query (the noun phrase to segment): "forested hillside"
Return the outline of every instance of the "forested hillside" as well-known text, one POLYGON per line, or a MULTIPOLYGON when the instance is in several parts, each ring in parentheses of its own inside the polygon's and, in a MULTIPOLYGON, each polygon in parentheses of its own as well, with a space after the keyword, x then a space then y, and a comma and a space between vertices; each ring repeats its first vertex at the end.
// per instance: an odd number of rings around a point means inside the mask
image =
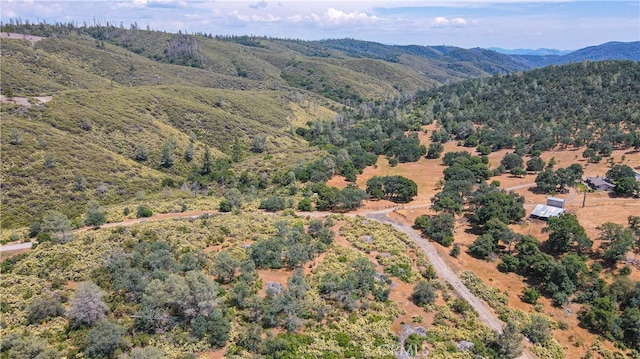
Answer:
MULTIPOLYGON (((12 23, 3 25, 2 32, 12 31, 36 36, 33 42, 7 36, 2 39, 2 92, 6 97, 3 109, 2 151, 3 157, 3 226, 28 225, 49 209, 58 208, 72 217, 78 216, 90 198, 111 204, 132 198, 141 191, 158 192, 167 185, 209 188, 213 179, 224 188, 245 172, 245 188, 264 188, 271 179, 283 178, 288 171, 324 155, 306 144, 292 130, 310 121, 332 121, 337 111, 362 104, 404 96, 451 81, 521 68, 500 65, 490 56, 448 56, 456 49, 439 49, 431 56, 411 55, 388 46, 379 47, 393 52, 396 59, 357 53, 350 47, 375 44, 348 40, 334 43, 324 43, 262 38, 212 36, 203 34, 175 34, 111 26, 76 27, 71 24, 26 24, 12 23), (218 169, 236 167, 221 179, 219 174, 207 179, 201 176, 203 158, 207 145, 218 169), (37 96, 49 96, 46 103, 40 103, 37 96), (21 98, 31 106, 15 104, 21 98)), ((320 178, 330 177, 335 169, 329 164, 320 178)), ((354 166, 361 169, 372 160, 367 160, 354 166)))
POLYGON ((214 179, 224 188, 247 170, 246 187, 266 188, 265 176, 279 184, 290 169, 301 179, 327 180, 336 172, 350 179, 384 153, 401 162, 414 161, 425 152, 413 138, 402 133, 437 119, 442 124, 440 142, 453 138, 486 151, 513 147, 545 151, 559 141, 562 146, 588 144, 601 154, 621 146, 634 146, 637 137, 628 125, 637 124, 637 103, 631 98, 637 78, 637 63, 627 62, 577 64, 488 78, 484 76, 526 68, 522 63, 491 51, 445 47, 397 47, 353 40, 332 40, 313 42, 260 38, 175 34, 112 26, 76 27, 69 25, 5 25, 5 29, 46 36, 35 42, 7 38, 2 40, 2 92, 17 97, 52 95, 51 101, 40 105, 36 99, 29 108, 3 103, 3 114, 8 121, 2 133, 3 160, 4 186, 3 206, 11 210, 2 219, 4 225, 27 225, 56 203, 64 203, 62 209, 71 216, 78 216, 89 199, 97 198, 106 203, 122 201, 143 190, 157 192, 168 183, 207 188, 214 179), (223 169, 236 168, 221 179, 201 177, 202 157, 208 145, 213 158, 231 160, 216 166, 223 169), (423 90, 477 75, 483 78, 429 93, 423 90), (308 150, 300 135, 324 151, 308 150), (273 167, 281 170, 267 175, 273 167))
POLYGON ((443 126, 438 134, 444 142, 450 139, 459 140, 472 147, 480 145, 480 152, 493 151, 503 148, 512 148, 527 153, 550 150, 556 146, 565 147, 569 146, 580 147, 585 145, 606 156, 614 148, 640 148, 640 100, 639 95, 640 66, 639 62, 621 61, 617 62, 590 62, 545 68, 499 76, 468 81, 421 94, 409 106, 435 119, 443 126))

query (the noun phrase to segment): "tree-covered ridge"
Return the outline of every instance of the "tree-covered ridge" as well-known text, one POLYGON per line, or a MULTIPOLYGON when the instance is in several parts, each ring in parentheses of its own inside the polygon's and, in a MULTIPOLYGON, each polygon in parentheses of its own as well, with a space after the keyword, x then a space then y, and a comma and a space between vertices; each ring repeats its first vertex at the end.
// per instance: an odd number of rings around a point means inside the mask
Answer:
POLYGON ((443 127, 444 140, 454 139, 463 141, 471 147, 479 145, 495 150, 512 147, 524 152, 545 151, 557 145, 564 147, 571 146, 579 147, 586 145, 606 155, 613 148, 640 147, 640 85, 640 63, 627 61, 606 61, 554 66, 525 72, 472 80, 420 94, 412 107, 419 107, 423 115, 435 118, 443 127))

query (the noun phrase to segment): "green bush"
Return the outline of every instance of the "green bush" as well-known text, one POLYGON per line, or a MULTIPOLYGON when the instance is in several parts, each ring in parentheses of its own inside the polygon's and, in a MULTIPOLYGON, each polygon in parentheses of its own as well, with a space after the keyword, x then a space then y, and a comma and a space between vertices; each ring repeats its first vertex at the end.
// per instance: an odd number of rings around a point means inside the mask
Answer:
POLYGON ((27 309, 28 314, 27 319, 29 324, 39 324, 45 321, 49 318, 53 318, 64 314, 65 310, 61 303, 59 299, 54 298, 47 296, 36 298, 28 305, 27 309))
POLYGON ((455 244, 449 254, 453 257, 456 258, 460 255, 461 251, 460 246, 457 244, 455 244))
POLYGON ((154 214, 153 213, 150 209, 143 205, 139 205, 141 206, 138 206, 136 214, 137 218, 145 218, 150 217, 154 214))
POLYGON ((415 305, 422 306, 428 304, 434 303, 437 297, 436 288, 432 284, 424 280, 417 283, 412 293, 411 298, 415 305))
POLYGON ((625 275, 630 275, 632 271, 630 266, 629 265, 625 265, 627 266, 622 267, 619 272, 620 272, 620 275, 627 276, 625 275))
POLYGON ((313 208, 311 200, 309 198, 305 198, 300 201, 299 202, 297 207, 299 211, 313 211, 313 208))
POLYGON ((90 358, 107 358, 114 357, 116 350, 125 348, 126 346, 123 338, 124 334, 124 330, 117 324, 104 320, 100 320, 88 333, 85 342, 85 355, 90 358))
POLYGON ((532 304, 536 304, 536 303, 540 296, 540 293, 534 288, 530 287, 528 288, 524 288, 523 291, 522 301, 526 303, 532 304))
POLYGON ((273 212, 282 210, 286 208, 286 202, 285 198, 278 196, 272 196, 261 201, 260 204, 259 208, 262 209, 273 212))
POLYGON ((222 212, 231 212, 232 208, 232 206, 230 202, 228 200, 224 199, 220 202, 219 207, 219 211, 222 212))

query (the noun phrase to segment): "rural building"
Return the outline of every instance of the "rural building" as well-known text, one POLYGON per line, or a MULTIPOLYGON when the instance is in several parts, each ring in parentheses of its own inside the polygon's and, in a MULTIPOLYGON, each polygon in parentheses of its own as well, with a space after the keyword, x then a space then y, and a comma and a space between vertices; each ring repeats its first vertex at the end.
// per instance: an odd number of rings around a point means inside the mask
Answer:
POLYGON ((601 176, 598 176, 594 177, 587 177, 585 181, 592 189, 606 191, 612 191, 615 186, 615 185, 607 181, 606 178, 600 177, 601 176))
POLYGON ((565 212, 564 208, 565 200, 560 198, 554 197, 547 197, 547 204, 537 204, 530 216, 531 218, 538 219, 547 220, 551 217, 555 217, 560 215, 565 212))

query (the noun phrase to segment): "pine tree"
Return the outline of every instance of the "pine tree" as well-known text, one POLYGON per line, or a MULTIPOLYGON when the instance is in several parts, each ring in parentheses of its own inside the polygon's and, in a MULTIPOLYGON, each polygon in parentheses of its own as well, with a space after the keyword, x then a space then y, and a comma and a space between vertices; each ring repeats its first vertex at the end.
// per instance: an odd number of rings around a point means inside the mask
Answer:
POLYGON ((232 158, 233 162, 240 162, 242 158, 242 150, 239 138, 237 137, 236 136, 232 147, 232 158))
POLYGON ((209 146, 205 146, 205 150, 203 155, 202 164, 201 174, 202 174, 206 175, 211 173, 212 171, 212 162, 210 150, 209 146))

